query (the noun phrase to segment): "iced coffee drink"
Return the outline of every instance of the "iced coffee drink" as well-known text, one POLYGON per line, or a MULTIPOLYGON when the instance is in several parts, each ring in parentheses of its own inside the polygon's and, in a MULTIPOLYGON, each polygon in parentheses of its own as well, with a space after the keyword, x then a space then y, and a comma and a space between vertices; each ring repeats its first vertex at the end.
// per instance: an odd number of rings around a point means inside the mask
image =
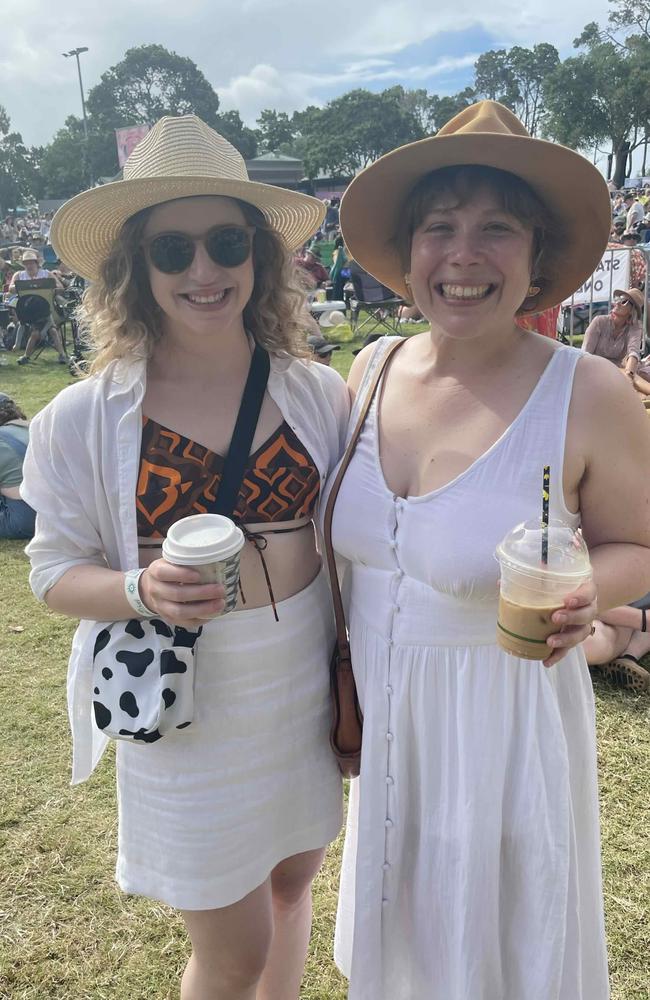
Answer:
POLYGON ((547 527, 536 521, 525 522, 511 531, 496 549, 501 570, 500 593, 497 623, 497 643, 509 654, 523 659, 542 660, 550 656, 552 651, 545 641, 550 635, 560 630, 559 626, 552 622, 552 614, 563 606, 565 598, 592 576, 588 552, 581 533, 562 521, 551 519, 547 527), (543 547, 543 532, 546 532, 546 545, 543 547), (546 562, 541 558, 544 551, 546 562))

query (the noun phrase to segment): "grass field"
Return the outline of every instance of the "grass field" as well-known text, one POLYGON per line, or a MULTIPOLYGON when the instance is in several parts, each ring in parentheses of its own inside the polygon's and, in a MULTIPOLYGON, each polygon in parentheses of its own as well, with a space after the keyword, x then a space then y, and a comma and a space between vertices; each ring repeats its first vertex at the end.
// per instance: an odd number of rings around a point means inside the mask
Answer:
MULTIPOLYGON (((188 953, 181 922, 164 905, 120 894, 112 879, 115 858, 116 816, 112 754, 109 750, 92 780, 74 789, 69 788, 70 749, 65 706, 65 671, 73 624, 33 600, 27 584, 28 565, 20 543, 0 542, 0 750, 3 780, 0 814, 0 1000, 171 1000, 178 996, 177 982, 188 953)), ((613 1000, 650 1000, 650 699, 633 697, 596 683, 605 889, 613 1000)), ((341 840, 330 849, 326 864, 315 885, 315 921, 301 1000, 345 1000, 345 982, 332 964, 331 949, 341 840)), ((49 351, 31 368, 0 367, 0 389, 11 394, 31 416, 72 378, 49 351)), ((353 343, 334 353, 335 366, 344 373, 349 368, 353 343)))

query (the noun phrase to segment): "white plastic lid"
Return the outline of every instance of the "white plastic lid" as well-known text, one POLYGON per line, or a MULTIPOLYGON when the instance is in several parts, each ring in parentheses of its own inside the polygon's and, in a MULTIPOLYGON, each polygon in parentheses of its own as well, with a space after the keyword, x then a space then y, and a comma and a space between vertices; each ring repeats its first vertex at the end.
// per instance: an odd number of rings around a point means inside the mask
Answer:
POLYGON ((242 531, 231 519, 221 515, 205 513, 182 518, 171 526, 163 543, 163 557, 173 563, 185 565, 199 565, 215 561, 225 560, 239 552, 245 543, 245 538, 242 531))
POLYGON ((522 573, 531 572, 537 577, 541 574, 547 573, 554 577, 561 576, 567 579, 583 580, 591 575, 591 568, 588 550, 583 538, 581 531, 558 519, 550 519, 547 530, 548 544, 548 560, 546 564, 542 561, 542 551, 544 530, 540 521, 530 520, 516 526, 502 541, 497 547, 496 555, 500 562, 507 564, 513 569, 522 573))

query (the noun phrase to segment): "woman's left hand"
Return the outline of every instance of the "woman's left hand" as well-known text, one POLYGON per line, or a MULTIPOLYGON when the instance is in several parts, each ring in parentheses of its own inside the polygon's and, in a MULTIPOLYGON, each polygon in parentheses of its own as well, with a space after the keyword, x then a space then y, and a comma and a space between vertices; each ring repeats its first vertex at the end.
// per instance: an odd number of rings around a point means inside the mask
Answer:
POLYGON ((597 596, 596 587, 593 581, 589 580, 583 584, 565 598, 564 605, 553 614, 552 621, 559 626, 558 632, 554 633, 546 640, 552 651, 551 655, 543 661, 545 667, 551 667, 560 661, 569 650, 582 642, 592 633, 592 624, 597 615, 597 596))

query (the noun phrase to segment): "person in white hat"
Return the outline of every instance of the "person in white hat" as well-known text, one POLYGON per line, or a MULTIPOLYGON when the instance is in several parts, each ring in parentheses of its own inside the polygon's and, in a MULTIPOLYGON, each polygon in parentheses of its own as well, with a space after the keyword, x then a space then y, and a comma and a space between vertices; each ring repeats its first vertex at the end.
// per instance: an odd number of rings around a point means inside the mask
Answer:
POLYGON ((323 204, 307 196, 249 181, 240 153, 196 116, 161 119, 130 154, 122 180, 82 193, 61 207, 52 224, 51 241, 62 261, 92 283, 85 294, 82 323, 95 353, 90 377, 64 390, 33 421, 21 495, 37 510, 37 530, 29 549, 32 588, 52 609, 82 620, 73 642, 69 686, 74 749, 73 784, 89 776, 107 741, 91 720, 90 676, 97 622, 153 617, 186 629, 200 625, 194 718, 188 729, 147 745, 118 742, 119 844, 117 879, 124 891, 151 896, 181 910, 194 948, 180 988, 183 1000, 251 1000, 255 995, 297 1000, 310 931, 311 881, 342 821, 341 777, 329 746, 329 663, 334 635, 330 593, 320 565, 313 523, 322 483, 339 456, 349 409, 346 385, 337 373, 310 360, 304 332, 312 327, 290 258, 322 222, 323 204), (241 557, 241 595, 236 611, 211 621, 224 607, 224 587, 199 583, 196 571, 167 562, 160 553, 167 530, 181 518, 215 510, 231 443, 240 446, 240 415, 256 429, 231 514, 248 539, 241 557), (258 419, 239 409, 246 385, 269 376, 258 419))
MULTIPOLYGON (((45 336, 49 336, 57 353, 59 364, 68 364, 69 360, 65 351, 61 334, 53 320, 43 335, 42 328, 34 329, 28 336, 29 328, 19 323, 17 330, 16 339, 14 350, 24 347, 24 354, 19 357, 17 363, 21 365, 28 364, 34 352, 43 341, 45 336)), ((63 285, 58 277, 46 269, 40 266, 41 260, 39 254, 33 250, 25 250, 21 257, 21 261, 24 266, 23 270, 15 272, 11 280, 8 291, 9 296, 15 292, 15 282, 41 279, 54 278, 57 288, 63 290, 63 285)))
POLYGON ((336 960, 350 980, 348 1000, 607 1000, 609 993, 601 877, 593 690, 581 642, 592 633, 596 612, 634 600, 650 590, 650 440, 646 416, 630 387, 609 363, 518 327, 517 315, 554 306, 587 280, 599 262, 610 230, 610 199, 604 179, 588 161, 571 150, 532 138, 511 111, 488 100, 464 110, 434 136, 382 156, 352 181, 341 203, 341 227, 352 256, 365 270, 419 307, 431 329, 400 341, 385 336, 359 353, 349 374, 356 410, 365 402, 372 374, 396 343, 341 487, 333 518, 333 546, 351 562, 349 619, 352 658, 364 720, 360 778, 352 783, 336 933, 336 960), (520 522, 541 523, 543 485, 551 516, 584 533, 594 578, 568 593, 563 604, 546 613, 553 634, 535 638, 540 660, 518 659, 497 644, 499 592, 495 547, 520 522))

